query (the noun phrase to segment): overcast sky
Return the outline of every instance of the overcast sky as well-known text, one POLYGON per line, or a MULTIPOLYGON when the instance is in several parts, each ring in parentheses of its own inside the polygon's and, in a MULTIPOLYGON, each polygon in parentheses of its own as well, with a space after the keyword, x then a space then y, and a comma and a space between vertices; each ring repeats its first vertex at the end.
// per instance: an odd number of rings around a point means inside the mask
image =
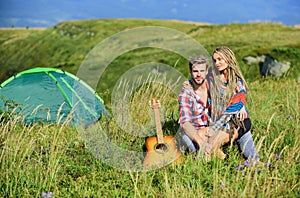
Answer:
POLYGON ((257 21, 268 21, 279 22, 288 25, 300 24, 300 0, 211 0, 207 1, 201 0, 0 0, 0 27, 50 27, 62 21, 85 19, 118 18, 134 18, 157 19, 173 19, 187 21, 203 22, 215 24, 241 23, 245 23, 257 21))

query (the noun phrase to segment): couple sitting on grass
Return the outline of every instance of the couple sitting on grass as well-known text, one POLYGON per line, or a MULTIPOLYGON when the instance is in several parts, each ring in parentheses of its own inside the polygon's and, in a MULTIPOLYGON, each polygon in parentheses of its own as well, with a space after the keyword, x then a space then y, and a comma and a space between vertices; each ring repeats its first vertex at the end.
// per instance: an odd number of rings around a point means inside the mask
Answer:
POLYGON ((235 141, 238 143, 239 147, 245 158, 254 163, 259 163, 259 156, 257 151, 250 131, 251 123, 246 105, 246 91, 248 87, 239 67, 234 54, 232 50, 225 46, 220 46, 215 49, 212 55, 213 67, 209 67, 208 59, 204 56, 200 56, 192 57, 189 61, 189 69, 191 77, 189 81, 184 82, 183 88, 178 97, 180 117, 179 120, 180 126, 183 131, 182 139, 185 147, 190 151, 205 156, 208 161, 213 153, 222 159, 226 156, 220 148, 223 144, 235 141))

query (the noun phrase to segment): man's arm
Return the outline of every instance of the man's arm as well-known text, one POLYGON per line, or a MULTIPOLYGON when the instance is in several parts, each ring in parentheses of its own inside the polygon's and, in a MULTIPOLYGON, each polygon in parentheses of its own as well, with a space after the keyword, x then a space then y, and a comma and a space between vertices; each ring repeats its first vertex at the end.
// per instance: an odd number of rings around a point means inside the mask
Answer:
POLYGON ((205 127, 197 131, 193 125, 189 122, 184 122, 186 123, 183 123, 182 127, 187 136, 199 145, 199 147, 202 147, 205 141, 206 135, 206 133, 208 129, 208 127, 205 127))
POLYGON ((180 114, 179 119, 179 123, 184 131, 188 137, 199 145, 199 147, 202 146, 206 137, 205 137, 207 129, 205 129, 206 127, 197 131, 196 129, 191 122, 192 122, 191 117, 193 117, 191 110, 192 106, 192 103, 190 99, 192 97, 189 95, 189 91, 187 89, 183 89, 178 98, 179 106, 179 112, 180 114))

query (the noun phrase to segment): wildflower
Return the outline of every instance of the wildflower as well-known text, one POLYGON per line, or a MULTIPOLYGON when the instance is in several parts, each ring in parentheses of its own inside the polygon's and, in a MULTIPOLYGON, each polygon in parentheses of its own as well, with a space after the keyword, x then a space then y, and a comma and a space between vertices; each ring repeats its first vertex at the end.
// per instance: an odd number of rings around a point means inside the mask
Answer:
POLYGON ((244 163, 244 167, 248 167, 250 164, 248 160, 245 160, 244 163))
POLYGON ((266 164, 265 162, 265 167, 267 167, 267 168, 273 165, 272 164, 271 162, 267 162, 266 164))
POLYGON ((243 169, 242 174, 243 175, 245 175, 245 171, 243 169))
POLYGON ((276 153, 275 155, 275 159, 278 160, 279 160, 280 156, 280 154, 276 153))
POLYGON ((225 188, 225 184, 221 181, 220 184, 220 188, 222 188, 220 189, 225 188))
POLYGON ((287 119, 291 119, 292 118, 290 114, 289 116, 288 114, 287 119))
POLYGON ((236 170, 242 170, 243 166, 242 168, 242 165, 238 164, 240 165, 236 166, 236 170))
POLYGON ((53 193, 52 192, 46 193, 47 192, 42 192, 41 196, 44 198, 48 198, 53 196, 53 193))
POLYGON ((255 172, 258 173, 261 171, 259 169, 255 169, 255 172))

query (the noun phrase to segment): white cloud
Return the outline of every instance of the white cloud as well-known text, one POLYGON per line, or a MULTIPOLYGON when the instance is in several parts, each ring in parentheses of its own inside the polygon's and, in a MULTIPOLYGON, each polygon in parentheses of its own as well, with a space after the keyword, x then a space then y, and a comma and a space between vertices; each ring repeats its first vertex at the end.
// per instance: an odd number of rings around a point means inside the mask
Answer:
POLYGON ((11 25, 15 25, 21 20, 18 18, 9 18, 7 19, 8 23, 10 23, 11 25))
POLYGON ((52 22, 51 22, 47 20, 32 19, 26 19, 26 21, 30 24, 34 24, 43 26, 47 26, 52 25, 52 22))

